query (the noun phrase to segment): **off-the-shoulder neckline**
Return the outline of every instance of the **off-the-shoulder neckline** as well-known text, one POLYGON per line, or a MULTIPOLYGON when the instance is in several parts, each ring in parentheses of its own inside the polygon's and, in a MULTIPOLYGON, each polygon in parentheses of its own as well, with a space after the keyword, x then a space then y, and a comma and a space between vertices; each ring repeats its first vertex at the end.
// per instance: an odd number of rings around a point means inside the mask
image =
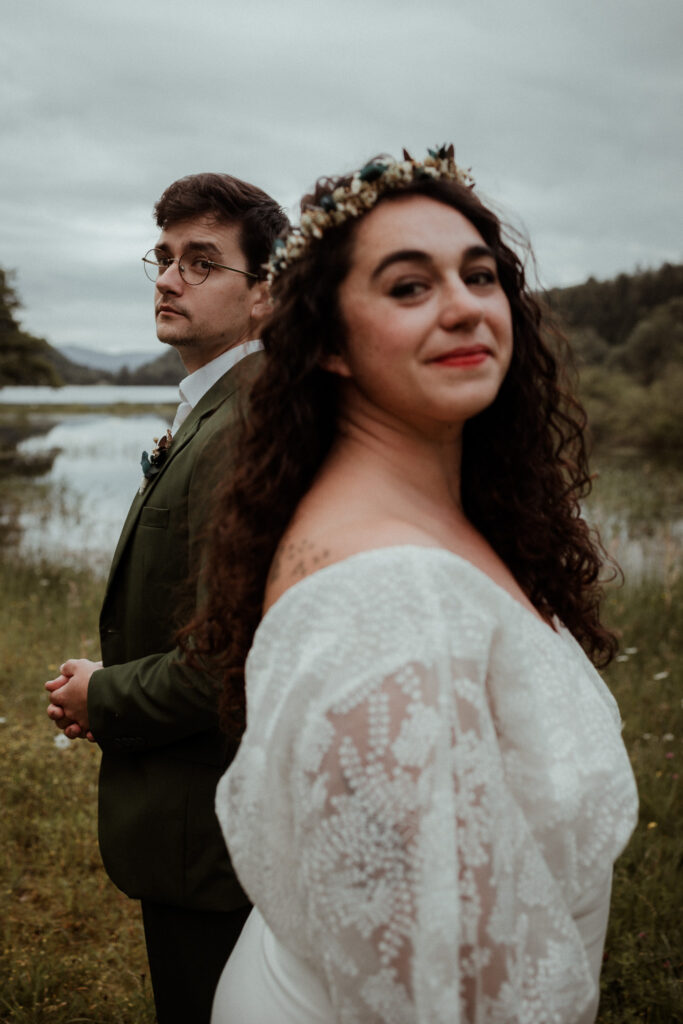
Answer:
POLYGON ((548 623, 524 605, 508 591, 470 561, 448 549, 437 545, 405 544, 393 544, 359 551, 313 571, 287 588, 268 609, 261 619, 257 631, 260 631, 266 622, 280 614, 289 597, 294 597, 319 582, 322 577, 335 574, 335 570, 339 571, 358 561, 371 559, 378 556, 396 556, 399 552, 428 553, 454 561, 469 572, 482 583, 503 596, 504 599, 543 629, 558 637, 565 630, 555 617, 554 624, 548 623))

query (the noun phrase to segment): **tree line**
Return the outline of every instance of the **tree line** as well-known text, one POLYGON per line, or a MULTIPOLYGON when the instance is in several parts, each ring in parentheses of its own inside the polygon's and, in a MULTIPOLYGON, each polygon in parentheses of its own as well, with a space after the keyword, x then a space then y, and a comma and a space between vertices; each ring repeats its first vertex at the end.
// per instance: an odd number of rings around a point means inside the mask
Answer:
POLYGON ((67 384, 95 384, 99 383, 128 384, 177 384, 184 374, 180 359, 174 350, 165 351, 158 359, 137 368, 133 373, 125 367, 115 373, 84 366, 70 360, 44 339, 34 336, 22 328, 17 318, 21 303, 14 283, 15 273, 0 267, 0 387, 18 385, 44 385, 58 387, 67 384))
MULTIPOLYGON (((600 282, 592 277, 580 285, 550 289, 540 297, 566 335, 579 375, 580 394, 587 408, 594 441, 598 447, 643 449, 656 454, 679 451, 683 445, 683 267, 666 263, 656 270, 640 270, 600 282)), ((181 362, 173 349, 132 372, 125 368, 116 373, 90 369, 72 362, 41 338, 37 338, 22 329, 15 315, 20 306, 12 272, 0 269, 0 385, 43 384, 58 386, 63 383, 175 384, 184 376, 181 362)))
POLYGON ((601 282, 591 278, 582 285, 548 290, 544 298, 555 318, 568 337, 571 352, 578 368, 580 393, 588 412, 592 435, 597 447, 646 450, 649 454, 665 456, 683 449, 683 266, 665 263, 658 269, 619 275, 613 279, 601 282))

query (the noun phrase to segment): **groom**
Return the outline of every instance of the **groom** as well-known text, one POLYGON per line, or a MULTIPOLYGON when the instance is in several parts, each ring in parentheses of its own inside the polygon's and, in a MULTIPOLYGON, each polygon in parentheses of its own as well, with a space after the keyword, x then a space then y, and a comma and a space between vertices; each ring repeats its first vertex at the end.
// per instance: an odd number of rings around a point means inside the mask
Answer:
POLYGON ((144 259, 144 270, 153 283, 158 340, 177 348, 188 374, 180 386, 181 402, 170 433, 143 462, 145 476, 130 509, 114 555, 100 618, 102 663, 69 658, 46 686, 50 693, 49 717, 71 738, 87 736, 102 748, 99 796, 99 841, 104 864, 112 880, 129 896, 140 899, 159 1024, 208 1024, 216 982, 249 912, 247 900, 234 876, 214 812, 215 788, 233 753, 218 726, 216 680, 187 666, 174 645, 174 633, 195 602, 180 599, 185 581, 197 570, 213 484, 227 469, 239 419, 239 406, 260 366, 259 329, 269 303, 262 265, 288 220, 276 202, 257 187, 225 174, 197 174, 174 182, 154 207, 161 236, 144 259))

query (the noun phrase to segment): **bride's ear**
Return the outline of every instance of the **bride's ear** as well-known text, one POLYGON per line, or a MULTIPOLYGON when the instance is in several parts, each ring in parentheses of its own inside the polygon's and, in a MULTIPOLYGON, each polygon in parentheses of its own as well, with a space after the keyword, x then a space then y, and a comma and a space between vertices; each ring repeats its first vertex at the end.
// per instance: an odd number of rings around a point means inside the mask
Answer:
POLYGON ((321 367, 325 370, 345 378, 350 378, 352 373, 345 356, 336 353, 324 357, 320 363, 321 367))

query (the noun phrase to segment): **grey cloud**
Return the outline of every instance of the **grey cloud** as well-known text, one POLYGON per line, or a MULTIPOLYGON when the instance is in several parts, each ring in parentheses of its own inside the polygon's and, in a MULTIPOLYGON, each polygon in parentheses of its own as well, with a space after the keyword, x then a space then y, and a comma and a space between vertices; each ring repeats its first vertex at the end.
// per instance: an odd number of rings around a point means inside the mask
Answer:
POLYGON ((138 259, 155 238, 151 207, 167 183, 186 173, 219 168, 252 180, 289 205, 321 174, 349 169, 377 151, 398 152, 403 144, 420 154, 428 144, 454 139, 459 160, 472 166, 480 188, 529 230, 547 283, 565 283, 682 257, 672 211, 681 207, 680 136, 683 81, 678 52, 683 24, 681 0, 658 0, 646 9, 639 0, 515 0, 480 0, 475 6, 447 0, 387 0, 334 2, 330 0, 252 0, 248 5, 208 0, 192 9, 169 0, 94 5, 88 0, 63 0, 58 6, 26 0, 5 15, 3 29, 7 84, 0 106, 5 144, 0 171, 0 265, 17 267, 26 326, 60 344, 77 341, 107 348, 154 346, 153 323, 138 259))

